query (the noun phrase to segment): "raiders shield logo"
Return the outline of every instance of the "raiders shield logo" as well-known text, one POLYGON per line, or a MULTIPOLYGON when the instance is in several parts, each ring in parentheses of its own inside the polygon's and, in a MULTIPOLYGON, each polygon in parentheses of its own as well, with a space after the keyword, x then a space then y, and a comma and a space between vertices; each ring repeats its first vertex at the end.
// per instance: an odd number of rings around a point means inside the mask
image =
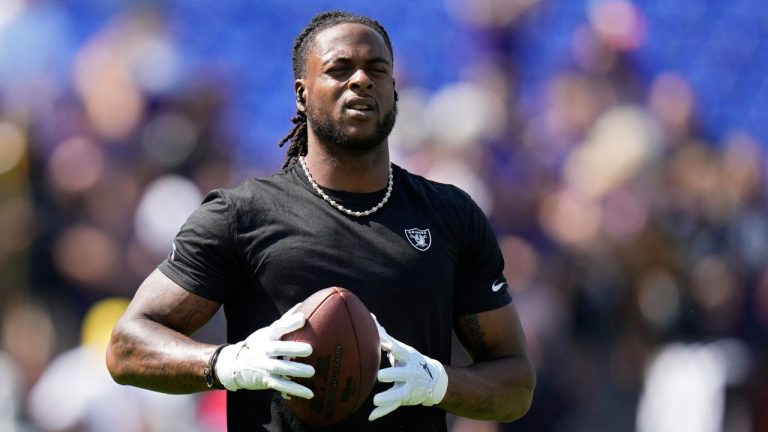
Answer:
POLYGON ((412 246, 421 251, 426 251, 431 245, 431 237, 429 229, 424 230, 416 228, 406 229, 405 231, 406 237, 409 241, 412 246))

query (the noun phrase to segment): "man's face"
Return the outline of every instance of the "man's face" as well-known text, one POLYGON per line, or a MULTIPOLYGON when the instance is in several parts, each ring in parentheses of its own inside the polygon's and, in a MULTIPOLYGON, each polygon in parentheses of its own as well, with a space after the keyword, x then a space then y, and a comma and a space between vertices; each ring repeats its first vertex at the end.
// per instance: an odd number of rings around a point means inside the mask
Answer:
POLYGON ((325 143, 356 152, 365 152, 385 142, 395 123, 396 109, 394 98, 394 80, 392 74, 392 60, 388 49, 382 37, 374 30, 362 24, 345 23, 326 29, 317 35, 308 56, 303 79, 297 80, 297 90, 303 90, 302 96, 305 102, 308 124, 315 136, 325 143))

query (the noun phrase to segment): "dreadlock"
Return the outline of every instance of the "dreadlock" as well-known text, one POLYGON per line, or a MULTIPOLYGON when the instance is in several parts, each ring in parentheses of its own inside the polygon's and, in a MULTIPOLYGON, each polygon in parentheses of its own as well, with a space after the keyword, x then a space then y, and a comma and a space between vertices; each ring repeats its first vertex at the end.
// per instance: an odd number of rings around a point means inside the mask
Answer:
MULTIPOLYGON (((307 25, 295 39, 292 51, 292 66, 295 80, 304 76, 307 57, 312 48, 316 35, 326 29, 345 23, 353 23, 365 25, 378 32, 383 38, 392 57, 393 51, 389 37, 383 26, 375 20, 362 16, 339 11, 330 11, 315 15, 307 25)), ((307 117, 305 113, 297 110, 296 115, 290 120, 294 125, 287 135, 281 139, 278 146, 282 147, 286 142, 290 142, 282 168, 286 168, 296 162, 299 156, 306 155, 307 151, 307 117)))

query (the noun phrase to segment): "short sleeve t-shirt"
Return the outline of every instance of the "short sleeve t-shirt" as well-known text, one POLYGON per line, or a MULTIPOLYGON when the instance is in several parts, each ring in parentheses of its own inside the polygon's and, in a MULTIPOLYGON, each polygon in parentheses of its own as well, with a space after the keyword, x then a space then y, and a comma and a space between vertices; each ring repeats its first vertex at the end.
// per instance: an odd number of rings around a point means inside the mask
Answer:
MULTIPOLYGON (((511 302, 502 273, 504 265, 498 243, 486 217, 468 195, 454 186, 432 182, 393 165, 393 190, 389 202, 372 216, 356 218, 343 214, 321 198, 311 186, 301 168, 296 164, 271 176, 247 180, 237 188, 212 191, 181 228, 168 259, 159 266, 160 271, 188 291, 223 304, 227 323, 227 338, 232 344, 244 339, 254 331, 270 324, 294 305, 318 290, 331 286, 341 286, 355 293, 393 337, 446 364, 450 361, 452 324, 455 317, 496 309, 511 302)), ((228 430, 313 431, 293 418, 274 391, 240 391, 228 393, 228 430)), ((356 415, 337 426, 321 430, 446 431, 445 412, 433 407, 403 407, 377 421, 368 422, 373 395, 388 386, 379 385, 356 415)), ((385 191, 361 194, 324 190, 348 209, 362 211, 377 205, 385 191)))

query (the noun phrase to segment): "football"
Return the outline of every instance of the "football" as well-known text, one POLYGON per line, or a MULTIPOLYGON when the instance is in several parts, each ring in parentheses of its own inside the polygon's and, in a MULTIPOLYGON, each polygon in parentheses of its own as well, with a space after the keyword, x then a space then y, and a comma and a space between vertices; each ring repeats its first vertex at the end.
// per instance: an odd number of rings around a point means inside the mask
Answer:
POLYGON ((315 375, 310 378, 294 378, 296 382, 310 388, 315 396, 310 400, 294 397, 285 401, 294 414, 304 423, 311 426, 327 426, 343 420, 359 409, 370 393, 376 381, 381 353, 378 334, 375 323, 367 308, 357 296, 344 288, 332 287, 318 291, 303 301, 298 310, 304 314, 306 322, 302 328, 285 335, 282 340, 307 342, 313 346, 313 352, 309 357, 292 359, 315 367, 315 375))

